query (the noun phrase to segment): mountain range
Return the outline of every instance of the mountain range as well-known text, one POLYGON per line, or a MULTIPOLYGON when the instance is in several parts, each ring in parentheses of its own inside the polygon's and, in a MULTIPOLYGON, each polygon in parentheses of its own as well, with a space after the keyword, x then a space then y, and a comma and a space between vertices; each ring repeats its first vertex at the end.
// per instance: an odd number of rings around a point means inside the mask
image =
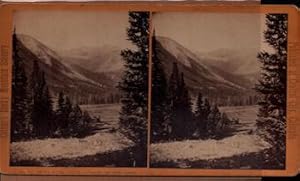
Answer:
POLYGON ((115 72, 119 71, 123 69, 123 62, 121 56, 121 50, 119 47, 113 46, 105 45, 101 47, 84 47, 67 50, 66 50, 59 52, 60 55, 66 63, 73 65, 76 65, 83 66, 82 64, 84 61, 84 67, 89 70, 91 71, 100 73, 105 72, 115 72))
POLYGON ((209 65, 217 67, 221 67, 229 72, 234 73, 232 74, 242 75, 257 74, 260 68, 260 64, 259 61, 256 61, 257 52, 260 50, 260 47, 256 47, 258 48, 253 48, 237 50, 229 50, 224 48, 213 50, 215 51, 207 52, 197 52, 197 56, 204 61, 209 65))
MULTIPOLYGON (((23 58, 26 63, 27 72, 31 72, 34 59, 38 61, 41 69, 45 72, 46 78, 50 88, 54 94, 63 91, 75 97, 87 97, 96 96, 105 97, 119 92, 116 86, 121 78, 124 67, 120 53, 121 49, 115 46, 106 45, 102 47, 84 47, 62 51, 54 51, 38 40, 30 36, 22 34, 18 34, 18 54, 23 58)), ((224 50, 208 54, 192 52, 175 41, 166 37, 157 37, 156 46, 157 57, 161 60, 168 77, 171 73, 173 62, 176 62, 180 71, 184 73, 186 82, 193 95, 200 91, 206 94, 210 93, 214 94, 235 95, 240 95, 251 92, 258 73, 254 71, 242 72, 252 61, 240 61, 243 57, 236 53, 224 50), (227 57, 231 57, 232 63, 228 63, 227 57), (232 71, 240 69, 242 71, 232 71)))
POLYGON ((39 63, 40 69, 44 71, 46 79, 52 93, 56 95, 58 92, 62 91, 69 95, 71 98, 78 97, 87 98, 93 95, 101 95, 106 96, 108 91, 109 93, 115 92, 115 87, 111 79, 104 74, 98 74, 94 73, 89 70, 82 67, 75 68, 75 66, 67 63, 61 56, 39 41, 31 37, 31 36, 19 34, 17 38, 18 55, 22 58, 25 63, 25 68, 28 76, 31 76, 33 61, 38 61, 39 63))
MULTIPOLYGON (((158 35, 156 43, 156 51, 158 59, 161 61, 167 74, 170 75, 172 70, 172 64, 176 62, 180 71, 184 73, 187 86, 188 86, 192 93, 196 95, 198 91, 200 91, 206 94, 220 94, 220 92, 225 95, 235 95, 239 94, 242 95, 246 93, 253 93, 252 89, 254 85, 255 78, 253 78, 259 72, 255 72, 252 74, 243 74, 233 73, 231 69, 228 69, 221 64, 213 63, 207 59, 204 58, 207 56, 201 56, 194 53, 187 49, 177 42, 169 38, 165 37, 159 37, 158 35)), ((239 67, 245 66, 241 63, 239 67)), ((220 60, 214 60, 215 63, 220 60)), ((242 62, 240 59, 239 62, 242 62)))

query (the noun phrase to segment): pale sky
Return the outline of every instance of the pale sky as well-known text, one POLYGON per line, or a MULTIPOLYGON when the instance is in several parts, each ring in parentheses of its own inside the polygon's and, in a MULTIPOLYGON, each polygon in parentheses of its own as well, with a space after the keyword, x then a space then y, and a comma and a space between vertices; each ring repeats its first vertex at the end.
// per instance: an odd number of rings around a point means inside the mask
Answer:
MULTIPOLYGON (((165 36, 173 39, 191 50, 198 52, 206 52, 224 48, 227 49, 239 50, 248 49, 267 49, 263 39, 263 32, 265 28, 265 14, 249 13, 202 13, 196 12, 194 13, 166 12, 164 13, 157 13, 152 17, 156 35, 161 36, 165 36)), ((253 53, 256 55, 257 51, 253 53)))
MULTIPOLYGON (((27 34, 37 39, 54 50, 59 51, 83 47, 100 47, 106 45, 117 46, 121 48, 131 48, 132 44, 127 40, 126 29, 129 25, 128 20, 128 12, 120 11, 109 12, 97 11, 20 11, 15 13, 14 18, 17 33, 27 34)), ((256 56, 257 50, 262 48, 266 49, 267 45, 263 43, 263 31, 265 28, 265 14, 247 13, 203 13, 199 12, 191 13, 186 12, 182 13, 178 12, 166 12, 164 13, 157 13, 153 15, 153 23, 156 31, 156 35, 169 37, 195 52, 206 52, 224 48, 228 49, 239 50, 252 49, 256 56)))
POLYGON ((14 21, 16 28, 16 32, 18 33, 30 35, 56 51, 61 51, 69 49, 84 47, 100 47, 104 45, 108 45, 117 46, 121 48, 130 48, 131 44, 127 39, 126 29, 129 25, 128 20, 128 12, 122 11, 109 12, 97 11, 19 11, 14 14, 14 21))

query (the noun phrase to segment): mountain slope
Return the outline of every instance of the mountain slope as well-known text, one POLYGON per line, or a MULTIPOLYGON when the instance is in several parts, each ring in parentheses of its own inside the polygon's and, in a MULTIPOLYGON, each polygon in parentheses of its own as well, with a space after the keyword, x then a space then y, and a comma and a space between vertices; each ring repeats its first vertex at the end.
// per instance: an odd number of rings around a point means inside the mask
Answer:
POLYGON ((105 72, 118 72, 122 70, 124 66, 123 67, 123 63, 120 53, 121 55, 121 49, 117 47, 106 45, 105 45, 101 47, 83 47, 60 52, 60 54, 64 60, 65 61, 72 65, 79 65, 83 62, 84 62, 84 66, 86 69, 91 71, 100 73, 105 72))
POLYGON ((103 72, 97 73, 99 72, 93 72, 89 70, 88 69, 76 64, 71 64, 73 65, 70 65, 75 71, 83 75, 96 82, 100 82, 99 81, 105 85, 105 88, 110 89, 114 89, 118 82, 119 82, 121 75, 122 72, 103 72))
POLYGON ((33 61, 38 60, 41 70, 45 71, 45 76, 48 84, 52 93, 56 94, 61 91, 63 91, 71 97, 83 99, 92 95, 104 95, 108 88, 113 88, 111 81, 101 81, 103 80, 101 75, 96 79, 93 78, 76 70, 71 66, 63 62, 62 58, 55 52, 37 40, 27 35, 17 35, 18 42, 17 40, 18 53, 21 58, 26 62, 26 71, 29 78, 32 70, 33 61))
POLYGON ((157 37, 156 51, 158 57, 162 62, 168 76, 171 73, 173 62, 177 62, 180 71, 184 73, 187 84, 189 88, 193 94, 200 90, 205 93, 216 93, 221 91, 224 94, 241 94, 248 89, 245 85, 241 83, 243 81, 231 81, 234 79, 240 79, 239 77, 231 74, 229 75, 222 74, 219 72, 206 65, 204 61, 199 58, 193 53, 175 41, 169 38, 163 37, 157 37), (234 78, 227 78, 231 76, 234 78))

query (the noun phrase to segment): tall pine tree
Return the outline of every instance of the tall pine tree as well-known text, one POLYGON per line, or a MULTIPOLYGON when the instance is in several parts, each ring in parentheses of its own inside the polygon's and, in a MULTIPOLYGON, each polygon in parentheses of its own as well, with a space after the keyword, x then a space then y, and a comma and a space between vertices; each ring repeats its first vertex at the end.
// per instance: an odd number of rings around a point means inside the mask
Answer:
POLYGON ((203 112, 203 121, 204 119, 203 124, 203 130, 206 132, 202 135, 208 136, 208 117, 211 111, 211 107, 209 102, 207 98, 204 99, 203 112))
POLYGON ((148 100, 148 76, 149 32, 149 12, 129 12, 129 23, 130 25, 127 31, 128 40, 132 42, 136 47, 136 50, 127 49, 122 51, 121 55, 123 58, 125 68, 122 79, 119 84, 119 88, 123 94, 121 102, 120 122, 121 128, 124 134, 136 143, 139 154, 134 154, 133 166, 146 165, 147 143, 147 116, 148 108, 147 110, 148 100))
POLYGON ((45 73, 41 70, 40 69, 39 64, 37 60, 34 60, 33 64, 33 68, 31 76, 32 106, 31 114, 33 130, 35 136, 40 137, 45 137, 50 136, 50 129, 48 129, 52 127, 52 103, 48 87, 46 81, 45 77, 45 73))
POLYGON ((207 117, 205 117, 205 107, 203 99, 201 92, 199 92, 197 98, 196 105, 195 116, 196 124, 195 122, 196 126, 196 127, 198 131, 198 135, 203 135, 205 131, 205 124, 207 117))
POLYGON ((82 111, 78 105, 74 105, 72 109, 72 111, 69 116, 70 125, 71 125, 70 129, 69 130, 70 136, 71 136, 75 137, 80 136, 80 133, 83 127, 84 122, 83 121, 83 115, 82 111))
POLYGON ((52 137, 53 135, 54 129, 55 129, 53 108, 53 103, 51 99, 51 97, 48 86, 45 86, 44 92, 41 94, 43 94, 42 98, 41 103, 43 107, 42 110, 43 115, 44 113, 44 123, 43 130, 44 136, 48 136, 52 137))
POLYGON ((72 111, 73 107, 72 109, 72 104, 68 96, 66 96, 65 98, 65 102, 64 106, 65 104, 64 111, 64 115, 65 113, 66 118, 63 123, 63 129, 68 129, 70 122, 70 114, 73 110, 72 111))
POLYGON ((191 101, 188 90, 185 83, 184 79, 184 75, 183 73, 179 73, 178 67, 176 62, 174 62, 172 72, 170 76, 168 87, 168 103, 170 107, 170 116, 169 116, 171 124, 172 130, 172 138, 175 139, 182 139, 189 138, 194 132, 193 118, 191 106, 191 101))
POLYGON ((157 51, 156 47, 157 41, 154 33, 153 32, 152 43, 152 90, 151 115, 152 113, 151 119, 152 117, 151 124, 151 142, 154 142, 166 139, 168 132, 168 116, 167 93, 167 84, 166 75, 164 71, 162 63, 157 56, 157 51))
POLYGON ((202 117, 203 113, 203 107, 204 103, 203 101, 203 97, 201 93, 202 92, 199 92, 197 97, 196 106, 195 116, 198 117, 202 117))
POLYGON ((287 31, 288 25, 287 14, 266 14, 266 23, 267 29, 264 33, 265 40, 273 50, 271 53, 263 51, 258 54, 258 59, 262 64, 262 72, 259 82, 256 86, 256 90, 261 94, 261 99, 259 102, 260 107, 257 121, 257 125, 260 132, 269 143, 273 146, 271 150, 272 152, 272 160, 275 160, 277 165, 284 166, 285 160, 285 153, 286 117, 286 96, 287 74, 287 31))
POLYGON ((63 131, 62 128, 64 124, 64 122, 67 118, 65 112, 65 98, 63 92, 59 92, 58 99, 58 103, 56 112, 55 117, 55 121, 56 129, 55 127, 56 136, 61 136, 63 131))
POLYGON ((180 91, 179 93, 180 80, 178 67, 176 62, 174 62, 173 65, 172 72, 169 79, 168 88, 168 104, 170 107, 171 135, 172 138, 175 139, 179 137, 181 137, 182 131, 181 127, 183 126, 181 122, 179 110, 180 108, 179 106, 180 102, 179 98, 180 91))
POLYGON ((29 100, 28 85, 28 81, 25 70, 25 64, 22 59, 19 55, 18 45, 18 41, 17 36, 14 29, 13 38, 13 54, 12 77, 12 98, 11 107, 12 105, 11 114, 11 141, 16 141, 20 139, 25 136, 28 136, 30 132, 30 126, 31 122, 30 115, 29 100))
POLYGON ((207 128, 208 136, 210 137, 214 137, 216 136, 218 124, 220 123, 221 119, 221 114, 216 104, 212 107, 212 108, 208 116, 207 121, 207 128))
POLYGON ((31 92, 32 104, 31 102, 32 110, 31 114, 32 122, 33 132, 35 136, 39 136, 40 132, 41 109, 41 94, 43 87, 44 86, 42 81, 41 80, 41 74, 39 69, 39 65, 36 59, 33 61, 33 65, 31 77, 31 85, 30 83, 31 92))
POLYGON ((181 76, 179 90, 179 105, 178 103, 179 110, 180 124, 181 122, 184 131, 182 131, 181 138, 191 138, 193 135, 195 131, 195 126, 196 126, 193 118, 192 107, 191 99, 189 93, 188 89, 186 86, 184 78, 184 74, 185 73, 181 72, 181 76))

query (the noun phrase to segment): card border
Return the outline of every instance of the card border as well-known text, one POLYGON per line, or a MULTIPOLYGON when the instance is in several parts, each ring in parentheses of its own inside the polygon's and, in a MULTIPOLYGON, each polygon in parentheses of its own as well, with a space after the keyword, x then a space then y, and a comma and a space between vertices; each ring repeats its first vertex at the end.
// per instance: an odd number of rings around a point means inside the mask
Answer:
MULTIPOLYGON (((86 11, 136 11, 165 12, 180 12, 223 13, 284 13, 288 14, 288 65, 287 108, 287 132, 286 136, 287 140, 286 149, 286 170, 232 169, 190 169, 168 168, 149 168, 149 156, 148 159, 148 168, 117 168, 95 167, 27 167, 9 166, 9 143, 10 137, 9 133, 10 125, 10 107, 11 87, 9 83, 7 92, 0 92, 0 100, 9 100, 6 108, 7 112, 0 112, 1 123, 0 126, 1 135, 0 140, 1 145, 0 160, 1 173, 10 174, 41 175, 91 175, 132 176, 280 176, 287 175, 291 176, 296 174, 298 170, 298 161, 300 160, 297 152, 300 147, 298 140, 296 118, 298 118, 298 114, 295 110, 299 107, 296 103, 296 91, 299 85, 293 85, 294 81, 297 82, 296 77, 297 73, 296 68, 298 65, 295 57, 299 57, 300 52, 293 48, 295 44, 299 45, 299 13, 295 7, 286 5, 281 5, 229 4, 217 5, 198 3, 185 3, 181 2, 173 3, 150 3, 142 2, 138 3, 130 2, 125 3, 117 2, 103 2, 99 3, 5 3, 0 6, 0 47, 8 47, 8 53, 7 62, 0 60, 1 72, 8 71, 8 83, 11 82, 11 67, 12 43, 11 39, 12 31, 12 15, 14 11, 23 10, 63 10, 86 11)), ((151 106, 148 109, 148 124, 151 119, 151 106)), ((151 56, 149 56, 149 65, 151 65, 151 56)), ((151 99, 148 99, 148 107, 151 103, 151 99)), ((148 98, 151 98, 151 91, 149 91, 148 98)), ((149 77, 149 89, 151 85, 149 77)), ((148 54, 151 55, 151 49, 148 54)), ((151 76, 151 71, 148 75, 151 76)))

